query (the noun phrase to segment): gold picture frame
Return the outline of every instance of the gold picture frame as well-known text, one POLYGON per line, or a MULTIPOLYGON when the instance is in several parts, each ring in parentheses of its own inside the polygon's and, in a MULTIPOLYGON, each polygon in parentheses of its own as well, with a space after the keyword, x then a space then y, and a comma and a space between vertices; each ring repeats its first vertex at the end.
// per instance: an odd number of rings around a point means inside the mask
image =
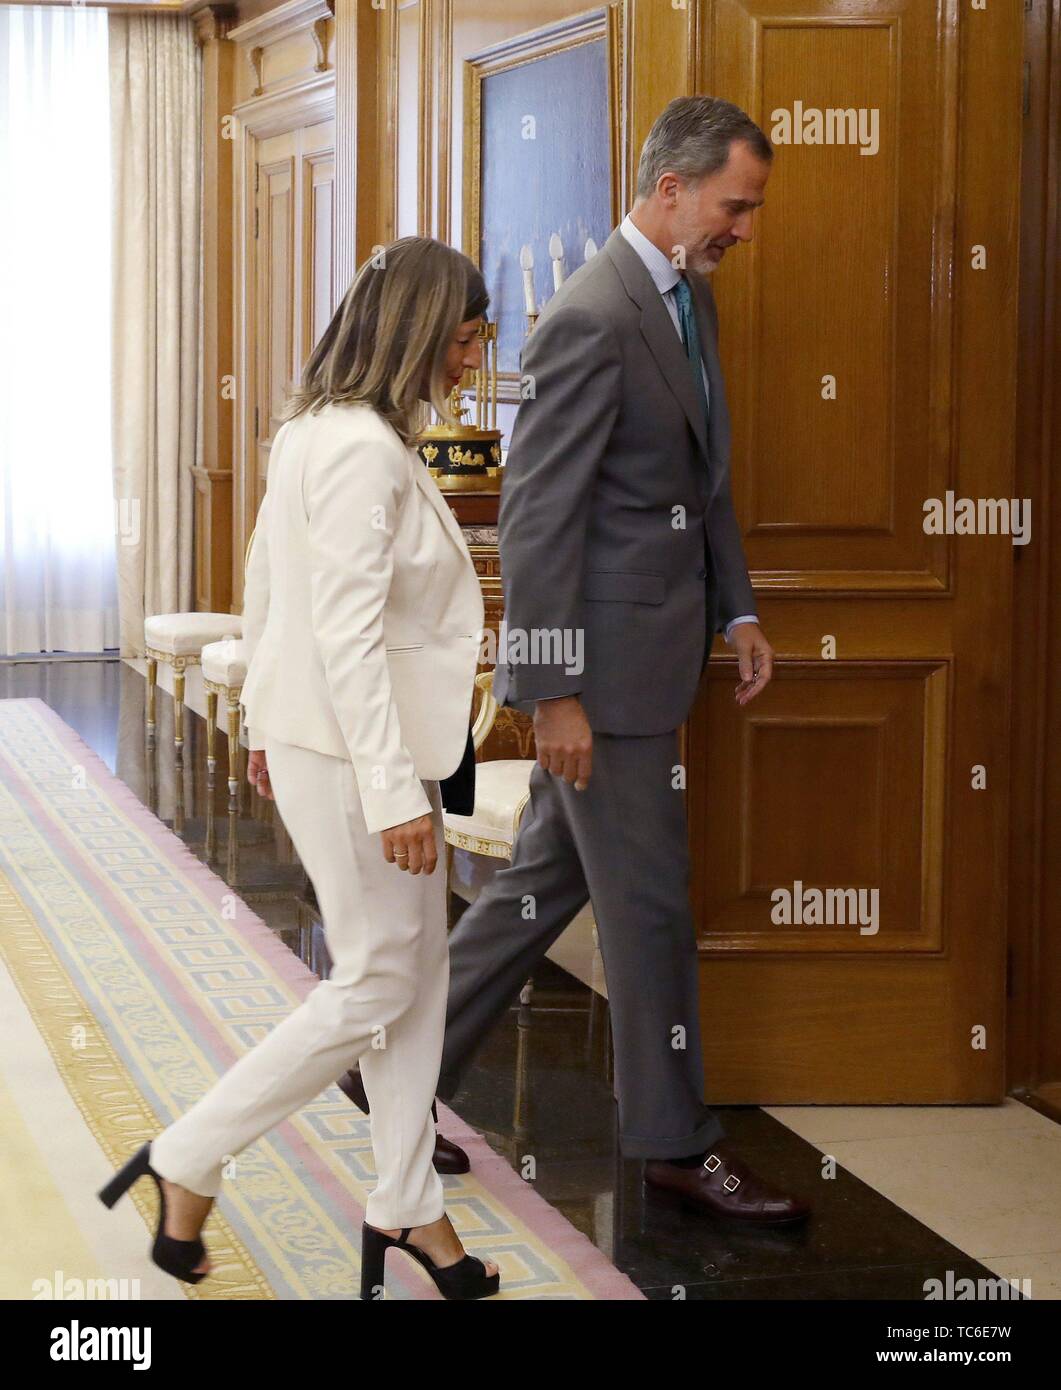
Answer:
MULTIPOLYGON (((500 42, 468 56, 464 61, 464 83, 462 237, 464 251, 477 265, 481 265, 482 199, 482 87, 487 78, 561 54, 586 44, 604 41, 606 62, 608 154, 611 227, 618 225, 626 199, 623 140, 624 66, 622 0, 611 0, 606 4, 567 19, 500 42)), ((498 401, 517 404, 521 398, 519 373, 501 370, 498 374, 498 401)))

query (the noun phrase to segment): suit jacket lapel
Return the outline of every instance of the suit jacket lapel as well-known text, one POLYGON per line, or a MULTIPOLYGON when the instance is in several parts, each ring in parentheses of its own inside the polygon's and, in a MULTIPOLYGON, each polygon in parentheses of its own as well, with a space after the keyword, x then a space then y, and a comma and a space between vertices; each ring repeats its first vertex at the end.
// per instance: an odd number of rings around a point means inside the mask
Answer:
POLYGON ((641 259, 617 228, 611 235, 603 248, 615 264, 629 296, 641 308, 641 332, 668 385, 684 412, 705 455, 709 457, 707 429, 688 357, 656 285, 641 259))

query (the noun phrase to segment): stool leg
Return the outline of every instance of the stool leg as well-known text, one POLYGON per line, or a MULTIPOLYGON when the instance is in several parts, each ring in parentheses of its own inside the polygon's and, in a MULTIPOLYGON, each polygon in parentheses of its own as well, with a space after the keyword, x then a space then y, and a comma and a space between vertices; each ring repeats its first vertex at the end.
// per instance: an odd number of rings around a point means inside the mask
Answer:
POLYGON ((240 707, 238 703, 229 703, 227 712, 228 726, 229 760, 229 774, 228 783, 230 798, 236 800, 239 790, 239 746, 240 707))
POLYGON ((218 692, 208 690, 206 695, 207 715, 207 762, 209 783, 212 787, 216 766, 215 741, 217 717, 218 692))
POLYGON ((156 701, 157 679, 157 658, 147 656, 147 688, 146 727, 148 739, 153 741, 156 731, 156 701))
POLYGON ((178 751, 182 751, 184 742, 183 729, 184 697, 185 689, 185 675, 183 669, 175 669, 174 674, 174 742, 178 751))

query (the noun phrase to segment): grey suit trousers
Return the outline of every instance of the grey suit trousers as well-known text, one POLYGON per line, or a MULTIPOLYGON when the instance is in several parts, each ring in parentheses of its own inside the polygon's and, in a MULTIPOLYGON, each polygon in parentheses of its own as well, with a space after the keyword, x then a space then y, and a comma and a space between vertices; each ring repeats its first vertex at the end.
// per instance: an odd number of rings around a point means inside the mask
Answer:
POLYGON ((512 864, 504 866, 465 912, 450 937, 450 981, 445 1038, 438 1093, 445 1100, 455 1093, 464 1067, 487 1030, 513 1002, 534 967, 588 899, 592 901, 609 994, 621 1150, 628 1157, 675 1158, 705 1150, 724 1135, 719 1120, 703 1101, 703 1074, 698 1008, 698 962, 688 894, 689 865, 683 792, 673 786, 678 759, 678 731, 651 736, 593 734, 593 773, 584 792, 534 765, 530 799, 517 836, 512 864))

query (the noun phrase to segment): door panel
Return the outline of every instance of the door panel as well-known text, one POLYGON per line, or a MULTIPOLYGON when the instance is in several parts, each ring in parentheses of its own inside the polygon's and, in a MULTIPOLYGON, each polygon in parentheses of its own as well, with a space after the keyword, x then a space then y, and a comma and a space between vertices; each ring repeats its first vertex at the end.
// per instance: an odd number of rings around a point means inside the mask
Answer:
POLYGON ((1020 140, 1020 19, 1016 9, 977 14, 951 0, 852 0, 841 7, 823 0, 719 0, 707 6, 705 90, 725 93, 775 136, 775 163, 751 245, 732 250, 714 278, 734 439, 733 488, 764 628, 779 657, 772 685, 744 711, 734 705, 735 665, 719 642, 687 734, 693 896, 702 958, 701 996, 709 1099, 732 1102, 958 1102, 1001 1098, 1004 1072, 1004 939, 1009 599, 1014 551, 1007 535, 926 535, 924 501, 957 495, 1006 499, 1012 494, 1017 180, 1020 140), (817 111, 833 143, 779 143, 781 109, 813 138, 817 111), (876 928, 864 931, 852 908, 876 902, 876 928), (835 908, 829 923, 813 920, 817 894, 835 908), (988 270, 974 269, 972 247, 986 244, 988 270), (811 920, 793 910, 808 898, 811 920))
POLYGON ((269 453, 291 391, 300 379, 305 361, 331 317, 333 248, 332 193, 334 182, 334 121, 330 120, 292 129, 257 141, 256 235, 252 243, 256 292, 252 324, 248 325, 249 340, 254 343, 256 421, 255 450, 257 489, 253 504, 254 514, 264 493, 269 453))

